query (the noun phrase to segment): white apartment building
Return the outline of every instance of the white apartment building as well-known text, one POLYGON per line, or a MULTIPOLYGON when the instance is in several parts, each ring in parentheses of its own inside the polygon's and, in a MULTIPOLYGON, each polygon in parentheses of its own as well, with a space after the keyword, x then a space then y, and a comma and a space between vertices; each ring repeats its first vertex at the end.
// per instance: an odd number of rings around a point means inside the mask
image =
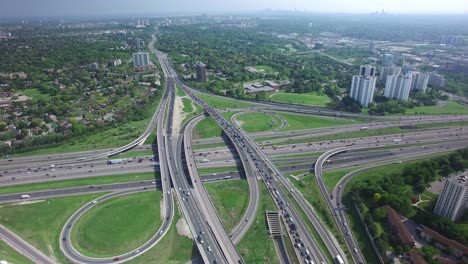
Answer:
POLYGON ((437 201, 434 211, 434 214, 447 218, 453 221, 459 220, 463 215, 468 206, 468 173, 466 170, 465 172, 453 177, 447 179, 437 201))

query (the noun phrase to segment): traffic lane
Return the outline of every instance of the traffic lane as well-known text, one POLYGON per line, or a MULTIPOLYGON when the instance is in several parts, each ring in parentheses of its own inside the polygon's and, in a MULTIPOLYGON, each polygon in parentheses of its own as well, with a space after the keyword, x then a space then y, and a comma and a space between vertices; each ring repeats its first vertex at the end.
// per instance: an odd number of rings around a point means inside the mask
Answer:
POLYGON ((36 181, 36 182, 45 181, 69 179, 80 178, 86 178, 96 176, 107 176, 125 174, 144 172, 159 171, 158 162, 148 161, 150 162, 144 162, 132 164, 123 164, 107 165, 105 162, 98 165, 79 166, 47 168, 35 171, 35 170, 28 171, 26 170, 1 172, 0 183, 3 186, 25 183, 36 181))
POLYGON ((158 180, 151 180, 135 182, 118 183, 102 185, 95 185, 79 187, 57 189, 37 191, 17 193, 11 194, 6 194, 0 195, 0 203, 15 202, 53 197, 61 196, 65 196, 88 193, 104 192, 115 191, 124 189, 135 188, 144 188, 148 189, 155 188, 161 190, 161 182, 158 178, 158 180), (26 194, 31 197, 27 199, 21 199, 21 194, 26 194))

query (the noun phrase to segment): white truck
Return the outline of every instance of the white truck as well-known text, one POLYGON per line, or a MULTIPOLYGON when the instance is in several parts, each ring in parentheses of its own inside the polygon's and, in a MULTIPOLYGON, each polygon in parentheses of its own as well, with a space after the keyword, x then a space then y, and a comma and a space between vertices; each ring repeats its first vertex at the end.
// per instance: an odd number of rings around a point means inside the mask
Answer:
POLYGON ((121 164, 125 161, 122 159, 115 159, 111 160, 108 160, 107 163, 108 165, 117 164, 121 164))
POLYGON ((203 159, 199 162, 202 163, 206 163, 210 161, 209 159, 203 159))
POLYGON ((369 128, 367 127, 361 127, 360 131, 361 130, 367 130, 369 128))
POLYGON ((24 194, 19 197, 22 199, 26 199, 30 198, 30 195, 24 194))

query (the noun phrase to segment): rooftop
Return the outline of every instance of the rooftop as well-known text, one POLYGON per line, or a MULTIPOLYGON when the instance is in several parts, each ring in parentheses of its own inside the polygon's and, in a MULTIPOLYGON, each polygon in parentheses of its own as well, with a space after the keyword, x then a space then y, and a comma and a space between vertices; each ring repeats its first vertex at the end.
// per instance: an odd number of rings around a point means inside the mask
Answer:
POLYGON ((458 250, 462 252, 466 256, 468 256, 468 247, 454 240, 452 240, 427 227, 422 227, 424 228, 420 231, 428 235, 441 244, 458 250))

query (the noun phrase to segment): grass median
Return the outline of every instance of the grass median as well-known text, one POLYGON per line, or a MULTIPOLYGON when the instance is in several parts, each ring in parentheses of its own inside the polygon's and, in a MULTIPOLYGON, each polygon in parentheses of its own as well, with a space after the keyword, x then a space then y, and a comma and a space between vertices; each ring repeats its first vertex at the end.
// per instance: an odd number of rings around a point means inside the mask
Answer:
POLYGON ((216 210, 221 222, 228 233, 238 224, 248 206, 249 198, 249 188, 247 180, 232 180, 230 181, 211 183, 206 183, 205 187, 216 210))
POLYGON ((157 191, 151 191, 147 192, 130 194, 120 197, 116 197, 98 204, 83 215, 77 222, 73 228, 72 233, 72 243, 78 251, 87 256, 94 257, 110 257, 122 254, 133 250, 147 241, 156 233, 162 222, 160 215, 160 204, 162 197, 162 193, 157 191))

